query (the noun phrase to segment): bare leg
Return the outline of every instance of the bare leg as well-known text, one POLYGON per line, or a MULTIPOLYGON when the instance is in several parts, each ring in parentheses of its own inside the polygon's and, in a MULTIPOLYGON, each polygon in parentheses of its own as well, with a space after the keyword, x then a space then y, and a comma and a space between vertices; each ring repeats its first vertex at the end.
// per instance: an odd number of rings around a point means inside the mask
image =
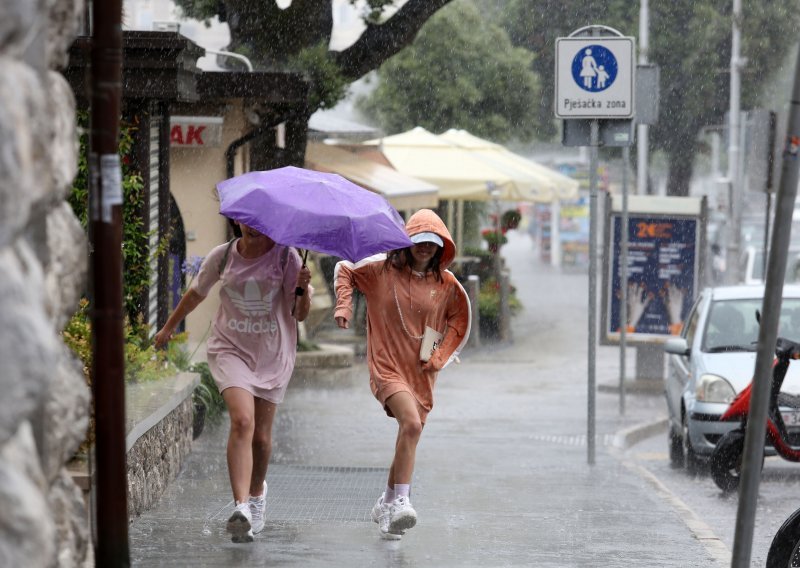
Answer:
POLYGON ((415 460, 416 449, 420 438, 423 426, 419 414, 416 401, 410 393, 402 391, 393 395, 385 402, 398 422, 399 429, 396 444, 394 459, 390 469, 389 480, 389 485, 400 484, 411 484, 415 460))
POLYGON ((246 502, 248 498, 250 485, 253 469, 253 457, 252 448, 255 422, 254 397, 244 389, 233 387, 224 390, 222 394, 228 409, 231 424, 227 447, 227 458, 230 481, 235 501, 240 502, 246 502))
POLYGON ((275 404, 255 397, 255 426, 252 444, 252 453, 253 463, 250 484, 250 496, 257 496, 263 493, 263 483, 266 477, 272 446, 272 427, 277 408, 275 404))

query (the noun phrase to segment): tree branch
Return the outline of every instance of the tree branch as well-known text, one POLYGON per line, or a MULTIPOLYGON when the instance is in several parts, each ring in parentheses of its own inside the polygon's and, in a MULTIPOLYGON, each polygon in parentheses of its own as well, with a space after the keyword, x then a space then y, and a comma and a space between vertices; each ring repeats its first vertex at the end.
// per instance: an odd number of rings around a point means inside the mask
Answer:
POLYGON ((409 0, 396 14, 383 24, 377 25, 371 24, 353 45, 343 51, 332 54, 344 78, 353 81, 379 67, 382 63, 405 47, 411 44, 424 23, 441 8, 452 0, 409 0))

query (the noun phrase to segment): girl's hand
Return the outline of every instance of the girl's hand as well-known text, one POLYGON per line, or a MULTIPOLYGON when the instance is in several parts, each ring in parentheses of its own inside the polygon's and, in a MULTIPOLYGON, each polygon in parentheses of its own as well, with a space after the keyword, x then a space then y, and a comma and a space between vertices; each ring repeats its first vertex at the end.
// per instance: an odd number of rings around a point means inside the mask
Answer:
POLYGON ((339 316, 335 318, 335 320, 339 328, 346 329, 350 328, 349 327, 349 323, 348 321, 345 317, 339 316))
POLYGON ((157 349, 167 345, 167 344, 172 337, 172 331, 163 328, 157 332, 154 337, 154 344, 157 349))
POLYGON ((310 269, 306 266, 302 266, 298 273, 296 284, 295 286, 307 291, 311 278, 311 273, 310 269))

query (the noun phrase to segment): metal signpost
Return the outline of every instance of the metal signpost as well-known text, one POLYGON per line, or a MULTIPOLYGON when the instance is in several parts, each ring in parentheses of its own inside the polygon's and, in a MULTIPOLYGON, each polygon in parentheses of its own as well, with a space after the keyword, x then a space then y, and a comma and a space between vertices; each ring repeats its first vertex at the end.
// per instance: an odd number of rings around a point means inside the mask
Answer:
POLYGON ((614 145, 630 145, 633 141, 633 122, 635 99, 635 67, 634 62, 635 40, 608 26, 592 25, 574 31, 570 36, 556 39, 555 76, 555 115, 564 120, 564 144, 590 146, 589 300, 588 345, 588 401, 587 458, 590 465, 595 464, 596 359, 597 313, 597 148, 605 138, 614 145), (609 134, 601 138, 602 130, 609 134))

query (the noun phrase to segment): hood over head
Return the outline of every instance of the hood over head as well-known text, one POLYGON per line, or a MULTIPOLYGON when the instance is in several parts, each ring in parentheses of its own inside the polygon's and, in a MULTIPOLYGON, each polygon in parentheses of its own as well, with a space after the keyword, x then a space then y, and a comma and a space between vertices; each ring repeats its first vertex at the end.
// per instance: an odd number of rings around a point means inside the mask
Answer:
POLYGON ((440 268, 443 270, 449 267, 456 255, 456 249, 455 244, 445 224, 435 212, 429 209, 421 209, 410 217, 406 223, 406 232, 413 241, 413 236, 422 233, 433 233, 441 238, 443 242, 443 252, 440 263, 440 268))

